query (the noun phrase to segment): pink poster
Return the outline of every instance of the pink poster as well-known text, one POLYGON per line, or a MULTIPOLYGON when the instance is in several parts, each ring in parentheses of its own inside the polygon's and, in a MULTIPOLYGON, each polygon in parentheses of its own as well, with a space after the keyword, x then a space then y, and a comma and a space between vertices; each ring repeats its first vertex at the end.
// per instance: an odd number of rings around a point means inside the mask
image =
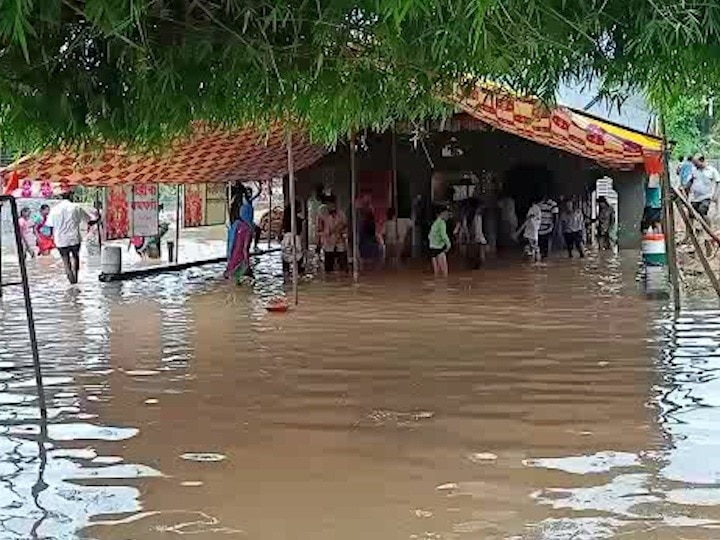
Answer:
POLYGON ((107 188, 105 192, 105 217, 104 222, 107 240, 111 240, 129 238, 131 229, 131 216, 132 186, 113 186, 107 188))

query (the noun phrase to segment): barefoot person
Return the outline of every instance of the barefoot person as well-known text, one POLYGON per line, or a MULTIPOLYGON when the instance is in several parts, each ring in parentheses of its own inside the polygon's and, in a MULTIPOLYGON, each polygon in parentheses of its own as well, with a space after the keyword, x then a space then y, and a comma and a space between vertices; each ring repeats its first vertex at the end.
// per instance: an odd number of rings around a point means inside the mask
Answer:
POLYGON ((98 221, 79 205, 73 202, 73 191, 63 194, 63 200, 51 209, 46 224, 51 227, 53 232, 54 243, 61 255, 69 282, 73 284, 77 284, 80 265, 79 255, 82 238, 80 228, 83 223, 94 225, 98 221))
POLYGON ((437 278, 439 276, 446 277, 448 273, 447 253, 451 247, 451 243, 447 231, 447 221, 449 217, 449 211, 445 208, 440 208, 436 218, 432 225, 428 236, 430 252, 434 274, 437 278))

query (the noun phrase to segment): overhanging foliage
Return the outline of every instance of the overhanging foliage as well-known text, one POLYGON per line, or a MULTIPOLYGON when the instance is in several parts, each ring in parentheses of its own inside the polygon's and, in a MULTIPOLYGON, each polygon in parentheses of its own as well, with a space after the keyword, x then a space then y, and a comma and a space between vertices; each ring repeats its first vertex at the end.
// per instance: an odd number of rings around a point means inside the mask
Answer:
POLYGON ((278 117, 302 124, 317 141, 332 142, 355 127, 385 127, 397 119, 417 119, 447 113, 448 105, 438 97, 453 93, 457 82, 467 77, 488 78, 551 99, 560 79, 600 77, 607 95, 620 100, 619 88, 642 90, 661 106, 684 92, 707 96, 720 81, 720 8, 712 2, 661 0, 191 0, 0 0, 0 136, 5 144, 26 147, 66 142, 115 141, 151 144, 185 132, 194 120, 232 126, 250 122, 260 125, 278 117))

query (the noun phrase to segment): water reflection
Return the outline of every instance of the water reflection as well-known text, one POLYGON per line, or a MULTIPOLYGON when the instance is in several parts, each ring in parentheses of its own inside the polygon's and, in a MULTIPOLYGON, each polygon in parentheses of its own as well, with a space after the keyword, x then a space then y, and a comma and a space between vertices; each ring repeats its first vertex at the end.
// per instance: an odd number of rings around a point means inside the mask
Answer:
POLYGON ((357 287, 342 279, 303 282, 301 308, 281 316, 265 312, 266 299, 284 292, 278 259, 263 259, 254 286, 235 288, 219 278, 221 268, 212 266, 133 282, 101 284, 86 276, 80 289, 69 290, 41 265, 32 268, 34 298, 45 373, 49 426, 42 433, 20 300, 12 291, 0 304, 0 538, 162 538, 187 535, 197 538, 428 539, 715 538, 720 521, 718 382, 720 311, 695 309, 674 320, 664 305, 647 301, 637 294, 634 257, 590 258, 585 261, 554 261, 537 271, 514 263, 472 274, 457 274, 442 286, 417 271, 366 276, 357 287))

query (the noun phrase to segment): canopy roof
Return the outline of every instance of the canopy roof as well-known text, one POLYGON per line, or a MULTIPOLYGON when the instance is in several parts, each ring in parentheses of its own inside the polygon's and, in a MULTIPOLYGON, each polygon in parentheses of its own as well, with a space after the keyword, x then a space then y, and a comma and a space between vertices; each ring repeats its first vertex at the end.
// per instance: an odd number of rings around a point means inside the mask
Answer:
MULTIPOLYGON (((17 178, 21 183, 27 179, 66 185, 108 186, 129 183, 182 183, 225 182, 263 180, 284 176, 287 172, 287 153, 285 133, 282 125, 276 124, 265 134, 252 128, 230 131, 197 129, 191 136, 175 143, 165 152, 154 154, 134 154, 118 147, 106 149, 99 153, 80 153, 72 151, 45 152, 28 156, 3 169, 1 173, 4 180, 9 178, 12 171, 17 171, 17 178)), ((298 134, 293 136, 293 157, 297 170, 308 166, 327 153, 324 147, 311 144, 298 134)))
MULTIPOLYGON (((264 180, 287 175, 287 153, 283 126, 278 123, 270 128, 265 135, 251 127, 232 131, 196 129, 191 137, 175 142, 168 151, 156 154, 133 154, 121 148, 109 148, 97 154, 68 151, 47 152, 28 156, 0 171, 1 178, 7 181, 13 171, 20 183, 36 180, 39 184, 104 186, 132 183, 190 183, 264 180)), ((609 168, 630 169, 661 153, 661 142, 659 138, 609 123, 561 106, 550 110, 537 99, 515 95, 494 85, 477 86, 471 95, 456 99, 460 108, 474 118, 494 127, 544 145, 555 147, 595 161, 609 168)), ((293 137, 293 152, 296 170, 307 167, 327 153, 327 148, 312 144, 298 134, 293 137)))
POLYGON ((473 117, 499 129, 547 146, 551 146, 595 161, 608 168, 629 169, 644 163, 645 159, 660 154, 663 142, 658 137, 613 124, 562 106, 549 109, 536 98, 515 95, 498 86, 487 84, 476 87, 470 95, 459 100, 460 108, 473 117))

